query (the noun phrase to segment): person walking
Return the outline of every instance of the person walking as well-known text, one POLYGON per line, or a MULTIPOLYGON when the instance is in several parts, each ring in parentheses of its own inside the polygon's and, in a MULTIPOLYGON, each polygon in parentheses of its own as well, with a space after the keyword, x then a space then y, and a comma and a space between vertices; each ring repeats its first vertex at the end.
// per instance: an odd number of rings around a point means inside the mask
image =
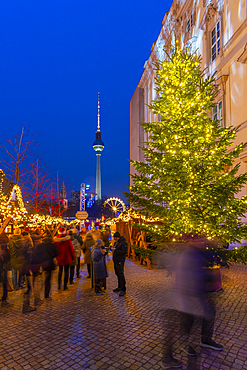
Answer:
POLYGON ((21 275, 23 276, 22 279, 26 279, 27 292, 25 293, 29 294, 31 290, 31 276, 30 269, 32 257, 34 250, 34 246, 30 235, 29 228, 30 227, 26 227, 22 233, 21 243, 22 245, 22 262, 23 260, 21 275))
POLYGON ((12 282, 14 290, 17 290, 23 287, 23 276, 21 276, 21 273, 23 261, 23 254, 21 230, 21 229, 17 227, 14 229, 14 233, 12 237, 10 238, 9 243, 10 252, 11 258, 12 278, 12 282))
POLYGON ((83 243, 81 237, 78 238, 78 235, 73 231, 75 230, 70 229, 68 233, 68 234, 70 237, 74 248, 76 260, 70 266, 70 284, 73 284, 74 273, 75 267, 76 265, 76 275, 78 279, 81 276, 79 275, 80 269, 80 264, 81 250, 81 246, 83 243))
POLYGON ((30 236, 32 240, 34 247, 35 249, 37 245, 40 244, 42 239, 41 230, 37 228, 38 229, 33 230, 35 231, 30 232, 30 236))
POLYGON ((94 270, 95 282, 95 293, 96 295, 100 295, 104 294, 104 291, 102 291, 100 282, 108 276, 107 273, 105 257, 106 253, 103 243, 101 239, 97 239, 96 241, 96 245, 92 248, 92 254, 91 252, 94 270))
POLYGON ((113 290, 113 292, 118 292, 120 297, 125 295, 126 293, 126 283, 124 273, 124 265, 128 248, 128 245, 126 239, 122 236, 121 236, 119 232, 115 232, 113 236, 114 240, 114 248, 113 257, 114 267, 115 273, 118 279, 118 287, 113 290))
POLYGON ((84 263, 87 264, 87 270, 88 274, 87 278, 91 278, 91 250, 94 245, 95 245, 95 241, 91 233, 88 232, 86 235, 86 237, 83 244, 84 258, 84 263))
POLYGON ((64 270, 64 290, 68 289, 67 285, 68 283, 69 271, 69 267, 73 260, 75 260, 75 255, 73 246, 69 235, 66 235, 66 230, 64 227, 60 227, 62 228, 59 228, 57 236, 56 236, 53 241, 57 246, 59 251, 59 255, 57 257, 57 263, 59 267, 58 280, 58 288, 60 291, 61 287, 61 281, 64 270))
MULTIPOLYGON (((205 267, 205 259, 207 255, 206 245, 208 245, 207 239, 189 235, 185 235, 181 238, 186 242, 181 243, 180 252, 173 259, 173 264, 176 276, 175 285, 172 295, 172 299, 174 308, 167 313, 166 317, 169 317, 168 314, 173 318, 177 317, 180 322, 180 331, 179 342, 181 350, 188 356, 196 356, 196 352, 190 340, 190 334, 195 317, 202 317, 201 342, 201 347, 219 351, 223 349, 222 345, 217 343, 212 339, 214 328, 215 316, 216 312, 215 303, 206 296, 206 285, 208 278, 205 267)), ((171 327, 169 320, 165 328, 166 338, 164 345, 163 360, 162 368, 166 369, 182 367, 182 363, 173 357, 174 335, 174 328, 171 327)))
MULTIPOLYGON (((69 270, 69 281, 70 285, 74 284, 74 274, 76 262, 76 258, 75 258, 70 265, 69 270)), ((73 234, 72 230, 69 230, 68 235, 69 235, 73 246, 74 252, 75 254, 75 247, 77 244, 78 243, 77 239, 73 238, 73 234)))
POLYGON ((8 246, 9 239, 5 233, 0 234, 0 277, 2 281, 3 292, 1 306, 6 308, 9 304, 10 305, 7 301, 8 291, 8 284, 7 275, 8 271, 10 268, 10 252, 8 246))
POLYGON ((45 302, 40 298, 41 293, 43 290, 43 273, 41 269, 42 257, 42 253, 40 252, 40 248, 38 248, 42 241, 42 237, 40 228, 30 232, 30 236, 32 240, 34 248, 33 249, 32 257, 31 262, 32 280, 32 284, 34 295, 34 306, 36 307, 40 306, 40 305, 45 302))
POLYGON ((42 269, 45 273, 45 286, 44 293, 45 301, 51 300, 50 292, 51 286, 51 279, 52 273, 56 268, 55 261, 54 263, 54 258, 58 257, 59 253, 59 252, 58 248, 56 244, 52 242, 52 238, 49 232, 47 232, 43 237, 41 243, 37 245, 36 250, 35 261, 38 270, 41 266, 43 268, 42 269))

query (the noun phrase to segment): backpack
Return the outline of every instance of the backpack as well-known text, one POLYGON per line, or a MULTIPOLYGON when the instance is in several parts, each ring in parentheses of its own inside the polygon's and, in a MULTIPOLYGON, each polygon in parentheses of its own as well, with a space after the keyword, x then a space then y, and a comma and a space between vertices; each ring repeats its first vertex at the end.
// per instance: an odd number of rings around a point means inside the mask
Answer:
POLYGON ((72 241, 71 239, 74 249, 75 253, 75 257, 78 258, 81 256, 81 246, 79 242, 75 237, 72 241))

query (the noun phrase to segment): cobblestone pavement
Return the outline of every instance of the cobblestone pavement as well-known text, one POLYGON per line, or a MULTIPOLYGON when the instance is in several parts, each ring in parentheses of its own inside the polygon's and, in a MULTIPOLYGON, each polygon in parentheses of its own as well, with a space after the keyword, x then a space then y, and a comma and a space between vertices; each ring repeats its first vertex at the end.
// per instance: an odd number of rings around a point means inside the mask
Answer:
MULTIPOLYGON (((126 261, 125 272, 127 283, 127 295, 122 298, 112 291, 116 286, 116 279, 113 269, 112 261, 108 260, 109 276, 107 280, 107 292, 102 296, 95 296, 84 268, 82 275, 69 290, 61 293, 57 291, 56 273, 54 273, 52 289, 52 300, 42 305, 34 312, 25 315, 21 313, 23 297, 23 291, 9 292, 9 302, 13 304, 10 308, 0 308, 0 370, 14 369, 41 369, 70 369, 145 370, 149 369, 156 370, 161 368, 164 311, 164 292, 172 284, 173 276, 167 276, 166 270, 149 270, 130 261, 126 261)), ((183 369, 208 369, 212 370, 247 369, 247 320, 246 316, 247 280, 247 266, 239 266, 222 270, 223 291, 213 294, 217 304, 217 313, 215 331, 215 339, 224 346, 224 350, 220 352, 203 349, 198 345, 200 341, 200 321, 196 322, 192 332, 192 336, 198 356, 194 358, 189 358, 181 353, 179 349, 175 349, 175 357, 183 361, 183 369)), ((179 324, 173 323, 176 337, 179 324)))

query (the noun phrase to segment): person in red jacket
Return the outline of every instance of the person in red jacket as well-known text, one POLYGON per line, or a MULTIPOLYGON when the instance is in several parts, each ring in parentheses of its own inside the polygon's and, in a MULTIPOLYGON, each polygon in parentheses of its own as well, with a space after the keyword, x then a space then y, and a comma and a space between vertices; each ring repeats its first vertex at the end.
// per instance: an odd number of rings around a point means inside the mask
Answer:
POLYGON ((69 235, 66 235, 66 230, 64 227, 60 227, 62 228, 59 228, 57 236, 54 238, 54 242, 57 246, 59 251, 59 255, 57 257, 57 265, 59 266, 58 281, 58 289, 61 289, 61 282, 63 271, 64 269, 64 290, 66 290, 69 288, 67 287, 68 281, 69 271, 69 267, 73 260, 75 260, 75 254, 72 242, 69 235))

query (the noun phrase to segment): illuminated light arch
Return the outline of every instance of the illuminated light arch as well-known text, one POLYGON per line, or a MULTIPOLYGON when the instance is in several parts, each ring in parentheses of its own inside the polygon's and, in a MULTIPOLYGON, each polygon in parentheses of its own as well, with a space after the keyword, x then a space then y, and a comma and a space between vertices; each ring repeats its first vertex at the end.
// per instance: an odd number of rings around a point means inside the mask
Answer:
POLYGON ((0 224, 2 225, 5 220, 8 219, 13 220, 18 222, 23 221, 27 218, 27 211, 24 204, 20 187, 11 181, 10 180, 8 186, 7 193, 3 191, 3 183, 5 176, 4 172, 0 168, 0 224), (11 202, 13 191, 15 194, 15 202, 11 202))

